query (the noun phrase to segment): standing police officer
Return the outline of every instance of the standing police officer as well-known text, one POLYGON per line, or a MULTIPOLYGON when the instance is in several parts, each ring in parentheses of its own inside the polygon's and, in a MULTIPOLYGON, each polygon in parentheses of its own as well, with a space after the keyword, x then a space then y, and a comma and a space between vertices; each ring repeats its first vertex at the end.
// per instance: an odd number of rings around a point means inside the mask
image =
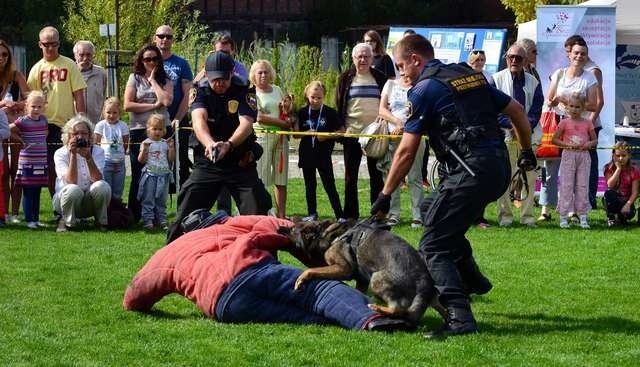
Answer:
POLYGON ((448 309, 448 318, 441 329, 424 334, 429 338, 478 332, 467 293, 487 293, 492 285, 481 273, 473 258, 470 243, 465 237, 466 232, 488 203, 495 200, 506 190, 510 176, 510 168, 507 151, 497 123, 498 113, 509 114, 522 150, 518 161, 520 166, 528 170, 535 168, 536 160, 531 148, 531 130, 522 106, 507 95, 488 85, 485 78, 465 65, 457 64, 444 65, 434 57, 433 47, 423 36, 409 35, 400 40, 394 48, 394 58, 401 75, 409 76, 414 82, 414 88, 409 91, 410 116, 395 155, 385 186, 370 211, 380 217, 389 210, 390 195, 406 175, 413 161, 423 134, 427 134, 438 159, 448 171, 440 184, 426 201, 422 213, 425 230, 419 248, 425 259, 440 295, 439 301, 448 309))
POLYGON ((227 187, 236 201, 240 214, 266 214, 271 205, 271 199, 258 177, 255 162, 260 154, 252 126, 257 114, 255 95, 248 92, 248 86, 237 77, 233 75, 234 61, 231 56, 223 52, 214 52, 208 56, 205 64, 206 78, 197 83, 197 90, 192 90, 191 114, 194 133, 197 143, 194 147, 194 168, 189 178, 180 189, 178 200, 179 205, 175 220, 168 233, 167 244, 183 234, 181 223, 183 218, 196 209, 212 207, 222 187, 227 187))

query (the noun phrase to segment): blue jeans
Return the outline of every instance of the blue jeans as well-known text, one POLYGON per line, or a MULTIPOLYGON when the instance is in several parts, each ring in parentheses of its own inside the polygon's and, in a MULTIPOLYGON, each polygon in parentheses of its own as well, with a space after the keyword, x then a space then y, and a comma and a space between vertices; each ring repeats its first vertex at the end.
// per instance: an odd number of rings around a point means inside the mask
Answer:
POLYGON ((297 268, 281 264, 272 259, 250 267, 240 274, 228 285, 219 298, 214 311, 217 320, 232 323, 256 322, 267 323, 333 324, 350 329, 361 329, 367 321, 378 314, 367 307, 369 299, 358 291, 341 282, 332 280, 312 280, 306 283, 301 291, 294 291, 294 283, 303 270, 297 268))
POLYGON ((166 214, 166 205, 171 177, 171 173, 156 176, 143 172, 139 184, 138 200, 141 202, 141 215, 142 219, 145 224, 152 223, 163 224, 167 223, 166 214))
POLYGON ((40 186, 34 187, 28 186, 23 188, 23 199, 22 204, 26 222, 38 222, 39 220, 40 200, 41 188, 40 186))
POLYGON ((103 176, 105 181, 110 185, 112 192, 112 197, 118 199, 122 199, 122 195, 123 191, 126 171, 125 168, 125 164, 124 160, 120 162, 113 162, 109 161, 105 162, 105 166, 103 172, 103 176))
POLYGON ((544 182, 541 186, 540 191, 539 204, 545 206, 549 206, 554 208, 557 206, 558 196, 558 185, 557 187, 559 169, 560 165, 560 158, 555 160, 545 160, 544 165, 546 172, 546 178, 544 182))

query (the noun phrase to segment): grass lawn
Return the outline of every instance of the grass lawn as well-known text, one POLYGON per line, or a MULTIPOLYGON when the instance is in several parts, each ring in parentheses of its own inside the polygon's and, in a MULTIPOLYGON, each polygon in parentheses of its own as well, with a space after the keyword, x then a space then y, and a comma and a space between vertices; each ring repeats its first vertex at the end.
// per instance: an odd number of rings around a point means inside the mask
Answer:
MULTIPOLYGON (((206 318, 193 304, 179 296, 170 296, 158 303, 150 315, 123 311, 121 304, 124 290, 135 273, 163 243, 164 233, 146 233, 138 228, 128 231, 100 233, 87 224, 86 230, 58 234, 51 228, 33 231, 22 225, 0 229, 0 366, 35 365, 122 366, 126 365, 323 366, 529 365, 568 366, 637 365, 640 358, 640 285, 640 267, 637 263, 639 228, 607 229, 602 209, 591 212, 591 230, 558 228, 557 219, 533 229, 518 225, 500 229, 495 222, 495 205, 486 211, 493 226, 485 230, 473 228, 469 233, 478 262, 495 285, 489 295, 473 298, 473 308, 482 333, 437 342, 424 340, 421 333, 439 326, 441 322, 433 309, 425 314, 419 332, 388 334, 349 331, 336 327, 255 324, 249 325, 221 324, 206 318)), ((288 214, 307 215, 302 179, 292 179, 289 189, 288 214)), ((403 223, 393 230, 413 244, 417 244, 421 232, 409 227, 408 195, 403 194, 403 223)), ((327 218, 331 212, 324 191, 319 187, 319 211, 327 218)), ((50 205, 43 191, 42 219, 52 218, 50 205)), ((367 188, 361 191, 361 214, 368 213, 367 188)), ((299 264, 287 254, 281 258, 284 262, 299 264)))

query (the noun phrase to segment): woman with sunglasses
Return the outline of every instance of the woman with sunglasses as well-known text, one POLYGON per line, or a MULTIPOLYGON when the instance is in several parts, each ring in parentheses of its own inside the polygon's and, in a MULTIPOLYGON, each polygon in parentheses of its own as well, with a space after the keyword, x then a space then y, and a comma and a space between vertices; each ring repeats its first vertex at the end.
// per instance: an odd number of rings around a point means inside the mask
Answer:
POLYGON ((131 166, 131 178, 128 201, 128 205, 133 213, 136 223, 141 217, 141 209, 140 202, 136 199, 142 166, 138 161, 140 143, 146 139, 146 122, 151 114, 157 113, 164 116, 166 126, 170 125, 170 119, 167 107, 171 105, 173 97, 173 87, 165 72, 160 51, 155 45, 146 44, 136 53, 133 66, 133 71, 127 82, 124 95, 124 108, 130 115, 130 145, 129 149, 131 166))
MULTIPOLYGON (((14 122, 17 117, 22 114, 24 106, 24 100, 29 89, 24 75, 19 71, 16 68, 9 45, 0 39, 0 110, 4 111, 8 119, 8 123, 14 122)), ((7 216, 8 223, 19 223, 18 216, 22 192, 20 187, 14 185, 16 174, 20 145, 14 144, 3 144, 0 157, 4 157, 1 164, 0 171, 1 182, 4 193, 4 200, 7 216), (9 149, 11 152, 11 157, 9 162, 9 149), (9 204, 11 201, 11 213, 9 210, 9 204)), ((1 221, 6 218, 0 218, 1 221)), ((9 139, 8 143, 12 143, 9 139)))
POLYGON ((476 49, 470 51, 468 56, 467 63, 472 69, 483 74, 489 83, 493 83, 491 73, 490 73, 483 69, 486 63, 486 58, 485 51, 476 49))

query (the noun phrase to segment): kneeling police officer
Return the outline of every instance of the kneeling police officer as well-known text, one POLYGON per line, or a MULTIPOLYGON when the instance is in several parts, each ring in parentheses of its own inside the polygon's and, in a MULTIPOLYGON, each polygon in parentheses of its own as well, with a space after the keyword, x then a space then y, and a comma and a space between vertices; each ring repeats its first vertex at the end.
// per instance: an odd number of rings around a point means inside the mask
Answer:
POLYGON ((193 133, 194 164, 192 173, 179 192, 176 218, 167 235, 167 244, 183 234, 180 224, 183 218, 196 209, 211 209, 222 187, 227 187, 237 204, 240 214, 266 214, 271 205, 271 199, 258 175, 255 162, 263 151, 256 141, 252 126, 257 114, 256 95, 250 92, 246 83, 233 74, 234 61, 231 55, 218 51, 208 55, 205 65, 206 77, 199 81, 190 96, 193 133))
POLYGON ((384 187, 370 212, 380 218, 389 211, 391 194, 406 175, 414 159, 422 135, 427 135, 438 160, 444 165, 447 171, 443 179, 423 205, 422 217, 425 229, 418 248, 426 260, 428 268, 439 292, 439 301, 448 309, 448 318, 440 329, 424 334, 429 338, 478 332, 469 301, 469 293, 484 294, 492 288, 491 283, 483 276, 473 258, 471 246, 464 233, 483 212, 486 205, 500 197, 507 188, 511 173, 508 153, 497 122, 499 113, 504 113, 511 118, 521 149, 518 166, 527 170, 534 169, 537 163, 531 148, 531 129, 522 106, 509 96, 490 86, 481 73, 476 73, 465 64, 444 64, 434 58, 434 51, 429 41, 419 35, 408 35, 395 45, 394 58, 401 74, 411 78, 414 86, 408 93, 410 116, 407 122, 384 187))

